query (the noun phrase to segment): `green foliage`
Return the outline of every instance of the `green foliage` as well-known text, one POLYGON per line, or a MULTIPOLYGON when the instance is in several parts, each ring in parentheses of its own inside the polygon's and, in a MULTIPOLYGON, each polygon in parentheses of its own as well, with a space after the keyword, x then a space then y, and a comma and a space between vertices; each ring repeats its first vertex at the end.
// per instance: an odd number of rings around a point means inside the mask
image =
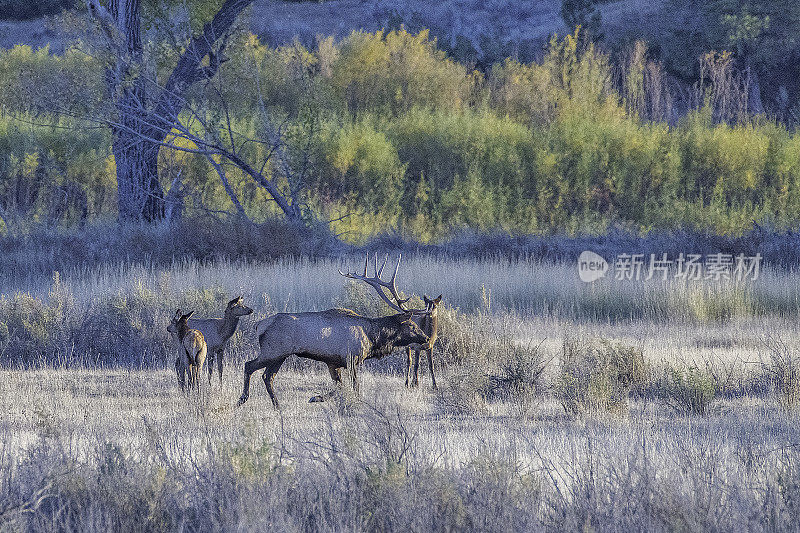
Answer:
POLYGON ((632 387, 642 385, 646 378, 647 372, 642 349, 620 343, 616 343, 603 339, 594 340, 574 339, 565 339, 562 352, 561 371, 555 384, 556 394, 566 412, 572 414, 579 414, 588 411, 620 411, 627 407, 628 393, 632 387))
POLYGON ((327 124, 325 130, 320 139, 322 160, 317 165, 319 171, 313 178, 311 184, 322 197, 335 198, 354 202, 362 209, 383 213, 390 216, 397 214, 406 166, 401 164, 396 148, 391 144, 384 132, 378 131, 367 121, 336 128, 334 124, 327 124))
MULTIPOLYGON (((426 34, 401 31, 352 34, 339 42, 323 37, 312 50, 298 43, 273 49, 249 34, 233 39, 220 72, 219 95, 209 86, 190 95, 200 103, 226 98, 233 129, 240 135, 264 141, 269 123, 280 124, 291 164, 306 169, 300 189, 301 202, 321 218, 334 219, 332 230, 355 242, 392 229, 423 240, 434 240, 462 227, 510 232, 556 232, 599 231, 616 223, 642 231, 685 227, 737 235, 764 218, 781 228, 795 225, 800 207, 800 135, 772 121, 739 120, 742 101, 724 92, 734 70, 730 54, 718 54, 713 80, 697 90, 709 102, 672 126, 658 120, 668 117, 665 104, 657 109, 647 91, 654 90, 646 48, 635 47, 625 69, 625 87, 620 95, 613 89, 611 60, 576 33, 552 40, 541 62, 526 64, 509 59, 492 67, 485 79, 447 57, 426 34)), ((102 69, 93 59, 73 49, 59 57, 22 46, 0 53, 0 206, 7 215, 4 232, 24 232, 34 224, 66 225, 115 216, 115 168, 108 134, 73 119, 55 119, 45 112, 56 100, 76 112, 89 108, 102 111, 102 69)), ((233 210, 233 205, 214 168, 201 156, 161 149, 159 167, 165 190, 180 176, 186 214, 233 210)), ((241 171, 227 164, 226 175, 250 219, 270 220, 278 211, 267 192, 241 171)), ((240 148, 244 159, 262 162, 270 152, 267 143, 251 142, 240 148)), ((263 170, 285 192, 297 186, 268 163, 263 170)), ((780 27, 770 13, 747 12, 769 22, 762 37, 780 27)), ((223 115, 212 111, 207 120, 222 133, 223 115)))
POLYGON ((0 298, 0 306, 3 318, 2 326, 3 334, 0 340, 0 351, 9 365, 24 367, 37 364, 41 361, 47 360, 60 348, 56 344, 57 334, 63 322, 64 317, 61 309, 48 305, 41 300, 24 293, 17 293, 0 298))
POLYGON ((728 38, 731 45, 742 55, 748 54, 751 49, 757 47, 757 41, 769 27, 770 19, 768 15, 761 17, 755 16, 749 13, 748 9, 745 5, 740 14, 727 14, 722 16, 722 21, 728 30, 728 38))
POLYGON ((71 112, 80 113, 100 106, 103 93, 102 77, 103 70, 98 60, 75 48, 69 48, 61 55, 51 54, 47 45, 35 51, 28 45, 17 45, 12 48, 4 49, 0 48, 0 107, 11 110, 52 114, 56 110, 61 110, 67 114, 71 112))
POLYGON ((706 413, 708 407, 715 397, 716 393, 716 386, 712 375, 706 370, 693 365, 682 369, 669 366, 665 369, 666 373, 664 387, 665 398, 668 405, 681 412, 702 416, 706 413))
POLYGON ((17 232, 35 223, 51 225, 66 225, 85 222, 89 217, 96 217, 114 207, 116 186, 113 171, 113 160, 108 157, 108 136, 104 131, 95 129, 80 129, 77 122, 71 119, 49 120, 37 119, 35 115, 25 114, 14 118, 0 115, 0 205, 8 214, 10 227, 6 227, 6 232, 17 232), (50 125, 33 125, 37 121, 50 125))
POLYGON ((384 113, 399 114, 418 106, 455 110, 461 108, 469 99, 473 78, 465 73, 464 67, 450 60, 428 37, 428 32, 424 30, 415 35, 401 29, 397 31, 371 33, 355 32, 343 40, 339 47, 339 52, 331 67, 331 85, 353 115, 368 110, 379 110, 384 113))
POLYGON ((386 124, 387 135, 397 149, 400 161, 407 162, 405 188, 403 192, 402 210, 412 215, 421 213, 438 224, 445 222, 454 225, 477 223, 478 227, 493 227, 500 223, 527 224, 526 212, 514 209, 525 192, 530 190, 527 178, 532 173, 533 141, 529 129, 509 119, 500 118, 491 113, 471 112, 445 114, 415 110, 386 124), (421 197, 419 187, 422 180, 429 189, 421 197))
POLYGON ((777 65, 791 67, 793 55, 798 51, 798 23, 800 19, 800 6, 791 0, 774 0, 767 2, 756 2, 748 0, 668 0, 653 18, 659 21, 658 29, 645 30, 645 37, 651 37, 660 49, 669 70, 687 78, 697 73, 697 58, 711 50, 730 50, 736 53, 738 59, 753 66, 765 79, 776 81, 775 88, 780 84, 793 83, 777 65))

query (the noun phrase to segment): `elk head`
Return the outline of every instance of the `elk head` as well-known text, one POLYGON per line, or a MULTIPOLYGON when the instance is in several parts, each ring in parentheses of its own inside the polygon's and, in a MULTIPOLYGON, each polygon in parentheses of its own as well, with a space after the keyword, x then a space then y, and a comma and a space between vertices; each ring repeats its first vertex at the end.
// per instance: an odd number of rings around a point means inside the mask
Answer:
POLYGON ((226 315, 231 315, 235 317, 239 317, 248 315, 252 313, 254 310, 248 307, 243 304, 243 296, 241 296, 232 300, 227 304, 225 312, 226 315))
POLYGON ((399 333, 399 337, 395 344, 399 346, 404 346, 410 344, 426 344, 429 340, 429 336, 422 330, 418 324, 410 318, 414 315, 409 315, 409 317, 400 323, 399 333))
POLYGON ((178 338, 182 341, 188 330, 188 319, 193 315, 194 311, 192 311, 187 314, 182 314, 180 309, 177 309, 175 315, 167 328, 167 331, 174 334, 177 334, 178 338))
POLYGON ((181 309, 177 309, 167 328, 167 332, 178 335, 178 323, 182 315, 181 309))
POLYGON ((426 310, 433 314, 436 310, 442 299, 441 293, 436 299, 430 299, 427 295, 423 295, 423 299, 426 306, 426 310))

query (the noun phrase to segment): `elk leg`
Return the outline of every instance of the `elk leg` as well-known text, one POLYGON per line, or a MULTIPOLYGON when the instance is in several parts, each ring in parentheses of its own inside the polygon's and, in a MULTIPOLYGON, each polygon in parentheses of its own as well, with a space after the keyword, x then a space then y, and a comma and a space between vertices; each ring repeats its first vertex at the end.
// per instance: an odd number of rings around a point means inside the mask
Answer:
POLYGON ((360 390, 358 376, 357 372, 358 368, 357 364, 354 363, 351 370, 352 380, 352 385, 354 393, 357 399, 360 395, 360 390))
POLYGON ((243 392, 237 404, 239 406, 246 402, 249 396, 249 387, 251 374, 256 371, 267 366, 271 362, 267 361, 262 362, 259 358, 246 362, 244 366, 244 387, 243 392))
POLYGON ((413 362, 412 348, 406 347, 407 361, 405 387, 410 389, 410 383, 411 369, 413 362))
POLYGON ((429 367, 433 390, 438 390, 435 377, 434 370, 434 364, 432 354, 432 349, 428 349, 427 351, 428 365, 429 367))
POLYGON ((217 362, 219 378, 220 386, 222 386, 223 382, 223 356, 224 350, 220 350, 217 354, 217 362))
POLYGON ((182 391, 185 391, 186 387, 185 376, 186 372, 185 365, 181 362, 180 358, 176 358, 175 367, 177 378, 178 383, 182 391))
POLYGON ((413 388, 417 388, 419 383, 418 384, 419 378, 419 364, 420 360, 421 350, 415 350, 414 363, 413 371, 412 386, 413 388))
POLYGON ((214 353, 213 351, 209 353, 208 364, 208 378, 209 386, 211 386, 213 370, 213 364, 215 356, 215 351, 214 353))
POLYGON ((262 377, 263 380, 268 393, 276 410, 280 408, 279 407, 273 388, 273 382, 274 376, 282 365, 286 358, 287 357, 283 357, 272 361, 267 365, 262 377))
MULTIPOLYGON (((341 373, 341 367, 337 367, 332 364, 328 364, 328 368, 332 379, 335 385, 342 386, 341 373)), ((314 396, 309 400, 309 403, 323 402, 335 394, 337 390, 333 390, 325 394, 314 396)))
POLYGON ((188 388, 189 390, 193 390, 194 386, 194 365, 189 363, 187 371, 188 377, 188 388))

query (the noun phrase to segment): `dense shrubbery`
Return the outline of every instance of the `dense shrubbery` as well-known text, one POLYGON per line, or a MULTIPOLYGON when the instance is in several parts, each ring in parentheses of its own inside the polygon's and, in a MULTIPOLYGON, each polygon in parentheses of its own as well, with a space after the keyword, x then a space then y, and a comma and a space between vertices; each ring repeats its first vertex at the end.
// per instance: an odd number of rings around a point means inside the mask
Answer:
MULTIPOLYGON (((333 231, 355 241, 391 229, 428 241, 460 228, 522 232, 601 232, 618 223, 637 231, 686 227, 739 235, 761 220, 782 228, 796 225, 800 201, 800 136, 763 118, 731 125, 719 122, 713 98, 678 122, 655 122, 666 113, 652 110, 654 96, 644 93, 642 77, 653 68, 640 52, 627 63, 619 93, 608 58, 573 35, 553 41, 541 63, 524 64, 508 60, 480 75, 446 57, 423 32, 416 35, 403 30, 372 34, 356 32, 339 42, 323 38, 313 51, 299 44, 271 49, 252 37, 238 39, 220 73, 236 131, 258 138, 262 127, 250 110, 264 108, 284 124, 290 157, 309 159, 312 169, 306 176, 305 202, 321 218, 331 218, 333 231)), ((14 218, 65 223, 114 215, 114 167, 107 136, 63 120, 48 127, 26 125, 48 121, 41 104, 56 95, 68 106, 93 106, 103 94, 97 67, 73 50, 60 59, 18 47, 0 55, 1 142, 7 145, 0 158, 0 206, 12 232, 25 225, 14 218), (65 207, 53 199, 67 198, 65 207)), ((168 186, 180 174, 186 211, 232 210, 232 205, 213 169, 202 156, 161 150, 162 177, 168 186)), ((265 192, 233 167, 227 177, 249 216, 260 221, 277 213, 265 192)), ((265 147, 253 142, 243 150, 263 153, 265 147)))

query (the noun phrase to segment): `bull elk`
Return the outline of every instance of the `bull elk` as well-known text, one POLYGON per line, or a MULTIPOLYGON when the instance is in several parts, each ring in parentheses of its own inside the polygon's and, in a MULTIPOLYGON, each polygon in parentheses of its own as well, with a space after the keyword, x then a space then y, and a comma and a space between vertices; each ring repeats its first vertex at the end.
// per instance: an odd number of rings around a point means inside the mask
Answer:
POLYGON ((180 387, 185 390, 185 376, 188 372, 188 389, 199 389, 200 372, 205 361, 207 353, 207 345, 201 332, 188 326, 188 320, 194 312, 183 315, 179 308, 166 331, 176 335, 182 355, 176 359, 175 365, 180 387))
POLYGON ((407 356, 407 361, 405 387, 418 387, 419 366, 420 356, 423 351, 427 352, 427 358, 433 389, 436 390, 437 386, 434 371, 434 366, 432 354, 433 347, 438 335, 438 307, 442 299, 441 293, 437 298, 431 299, 424 295, 423 296, 425 304, 426 314, 415 317, 415 321, 429 338, 427 343, 415 346, 413 345, 406 346, 407 356), (413 379, 412 376, 412 367, 413 369, 413 379))
POLYGON ((229 341, 235 332, 241 317, 251 314, 253 310, 243 304, 243 295, 228 302, 224 311, 223 318, 191 318, 188 323, 189 327, 202 333, 208 347, 208 377, 210 386, 212 380, 213 366, 215 359, 217 363, 220 386, 223 380, 223 355, 229 341))
MULTIPOLYGON (((428 314, 426 309, 409 309, 404 306, 408 299, 399 298, 396 286, 396 278, 400 263, 400 257, 389 282, 380 279, 387 260, 378 268, 376 256, 374 277, 368 277, 366 260, 363 275, 339 273, 346 277, 363 281, 375 288, 381 298, 399 313, 379 318, 368 318, 346 309, 332 309, 320 312, 278 313, 259 322, 256 328, 260 351, 259 356, 244 364, 244 389, 237 405, 243 405, 248 399, 251 374, 260 369, 265 369, 262 377, 267 391, 275 408, 279 408, 273 387, 273 378, 286 359, 293 354, 301 357, 323 362, 327 365, 335 385, 342 386, 341 370, 347 367, 352 377, 354 390, 358 392, 356 367, 366 359, 382 357, 391 353, 394 349, 412 344, 427 344, 429 338, 414 320, 415 317, 428 314), (389 299, 383 289, 388 289, 393 300, 389 299)), ((311 401, 323 401, 328 395, 312 397, 311 401)))

